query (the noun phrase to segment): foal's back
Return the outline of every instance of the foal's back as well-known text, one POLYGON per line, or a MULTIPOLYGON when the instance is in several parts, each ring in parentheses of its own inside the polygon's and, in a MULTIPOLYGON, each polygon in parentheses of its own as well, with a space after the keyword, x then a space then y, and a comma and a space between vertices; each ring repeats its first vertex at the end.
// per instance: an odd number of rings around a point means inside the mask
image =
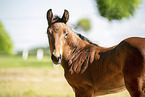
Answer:
POLYGON ((122 72, 124 77, 125 85, 131 96, 132 97, 145 97, 145 86, 144 88, 145 84, 145 38, 133 37, 134 38, 129 38, 125 40, 120 43, 121 47, 120 45, 120 50, 122 54, 122 59, 124 55, 124 57, 122 69, 122 72))
MULTIPOLYGON (((145 38, 133 37, 131 38, 126 39, 120 43, 121 47, 120 46, 120 51, 125 51, 127 55, 126 56, 126 61, 128 58, 128 61, 132 62, 129 64, 137 64, 135 65, 139 66, 139 64, 143 66, 144 64, 145 66, 145 38)), ((130 63, 126 63, 125 65, 126 65, 130 63)))
MULTIPOLYGON (((123 68, 121 68, 125 71, 125 69, 124 68, 127 67, 127 72, 133 72, 135 72, 130 69, 134 69, 135 71, 139 71, 140 73, 140 71, 144 72, 145 62, 145 38, 133 37, 129 38, 128 38, 121 42, 118 46, 118 50, 120 54, 118 55, 121 55, 121 60, 124 61, 123 68), (140 70, 137 70, 138 69, 140 70)), ((132 74, 134 73, 130 73, 132 74)))
MULTIPOLYGON (((136 91, 145 89, 144 88, 143 86, 145 71, 145 38, 141 38, 133 37, 124 40, 118 45, 111 48, 106 48, 108 49, 102 48, 100 48, 100 54, 99 52, 100 58, 100 59, 95 61, 95 62, 92 66, 92 72, 91 72, 93 77, 92 77, 95 88, 96 95, 103 94, 104 94, 120 91, 124 86, 125 85, 129 92, 132 93, 136 93, 136 91), (105 86, 103 85, 101 84, 105 84, 105 86), (110 82, 110 83, 107 82, 111 81, 110 82), (99 89, 99 90, 96 89, 100 88, 99 89), (133 84, 133 88, 132 86, 133 84)), ((130 94, 133 95, 137 95, 135 94, 130 94)), ((135 97, 137 96, 133 96, 131 97, 135 97)))
POLYGON ((141 52, 145 57, 145 38, 135 37, 131 37, 133 38, 129 38, 125 40, 124 41, 128 42, 131 46, 136 48, 141 51, 141 52))

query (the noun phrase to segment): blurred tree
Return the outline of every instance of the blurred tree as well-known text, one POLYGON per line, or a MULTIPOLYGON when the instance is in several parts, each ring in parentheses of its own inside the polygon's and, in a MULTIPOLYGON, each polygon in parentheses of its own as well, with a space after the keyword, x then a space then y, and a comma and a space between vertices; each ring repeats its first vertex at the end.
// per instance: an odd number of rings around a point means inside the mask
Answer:
POLYGON ((12 55, 13 53, 13 43, 10 38, 8 34, 6 32, 1 22, 0 23, 0 54, 5 54, 12 55))
POLYGON ((81 19, 80 19, 75 26, 75 29, 82 29, 83 31, 88 32, 91 28, 91 23, 89 19, 85 18, 81 19))
POLYGON ((97 4, 98 9, 101 16, 102 16, 109 19, 110 21, 113 20, 121 20, 123 18, 129 18, 129 17, 134 15, 135 11, 135 10, 138 6, 140 4, 141 0, 95 0, 97 4))

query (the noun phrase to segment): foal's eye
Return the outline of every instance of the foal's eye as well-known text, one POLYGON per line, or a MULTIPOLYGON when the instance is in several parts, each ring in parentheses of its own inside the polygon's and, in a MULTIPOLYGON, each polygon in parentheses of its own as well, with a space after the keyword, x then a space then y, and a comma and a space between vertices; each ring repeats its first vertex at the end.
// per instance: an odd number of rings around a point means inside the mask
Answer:
POLYGON ((67 36, 69 34, 67 33, 64 35, 67 36))
POLYGON ((67 37, 68 33, 68 31, 66 30, 64 31, 65 35, 65 39, 67 37))
POLYGON ((59 31, 57 30, 59 29, 55 29, 55 32, 59 31))

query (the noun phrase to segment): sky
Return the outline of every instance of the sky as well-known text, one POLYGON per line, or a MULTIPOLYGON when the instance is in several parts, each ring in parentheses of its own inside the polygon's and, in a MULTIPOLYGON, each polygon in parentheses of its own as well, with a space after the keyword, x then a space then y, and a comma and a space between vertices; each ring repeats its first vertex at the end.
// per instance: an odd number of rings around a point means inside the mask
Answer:
POLYGON ((63 15, 64 9, 68 10, 70 15, 69 19, 68 24, 69 25, 75 24, 79 19, 84 18, 88 18, 91 20, 91 24, 92 28, 90 32, 86 33, 79 31, 80 32, 77 32, 82 34, 94 42, 104 47, 109 47, 117 44, 124 39, 130 37, 144 37, 145 39, 145 0, 142 0, 142 2, 137 10, 135 15, 128 19, 124 19, 120 21, 114 21, 110 22, 106 19, 100 16, 97 10, 96 5, 94 0, 0 0, 0 20, 4 26, 5 30, 9 34, 11 38, 14 43, 14 49, 15 51, 26 50, 41 46, 43 46, 47 47, 49 44, 48 45, 48 40, 46 32, 47 28, 46 12, 51 8, 54 14, 61 16, 63 15))

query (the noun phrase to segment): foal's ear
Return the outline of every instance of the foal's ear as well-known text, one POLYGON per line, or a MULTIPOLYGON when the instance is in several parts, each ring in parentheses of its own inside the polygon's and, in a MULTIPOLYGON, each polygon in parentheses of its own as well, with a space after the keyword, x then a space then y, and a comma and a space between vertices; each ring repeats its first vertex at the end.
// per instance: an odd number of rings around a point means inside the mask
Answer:
POLYGON ((52 8, 51 10, 50 8, 47 12, 47 18, 49 27, 50 26, 52 22, 53 18, 52 8))
POLYGON ((64 10, 64 13, 62 19, 64 23, 68 23, 67 22, 69 18, 69 12, 66 10, 64 10))

